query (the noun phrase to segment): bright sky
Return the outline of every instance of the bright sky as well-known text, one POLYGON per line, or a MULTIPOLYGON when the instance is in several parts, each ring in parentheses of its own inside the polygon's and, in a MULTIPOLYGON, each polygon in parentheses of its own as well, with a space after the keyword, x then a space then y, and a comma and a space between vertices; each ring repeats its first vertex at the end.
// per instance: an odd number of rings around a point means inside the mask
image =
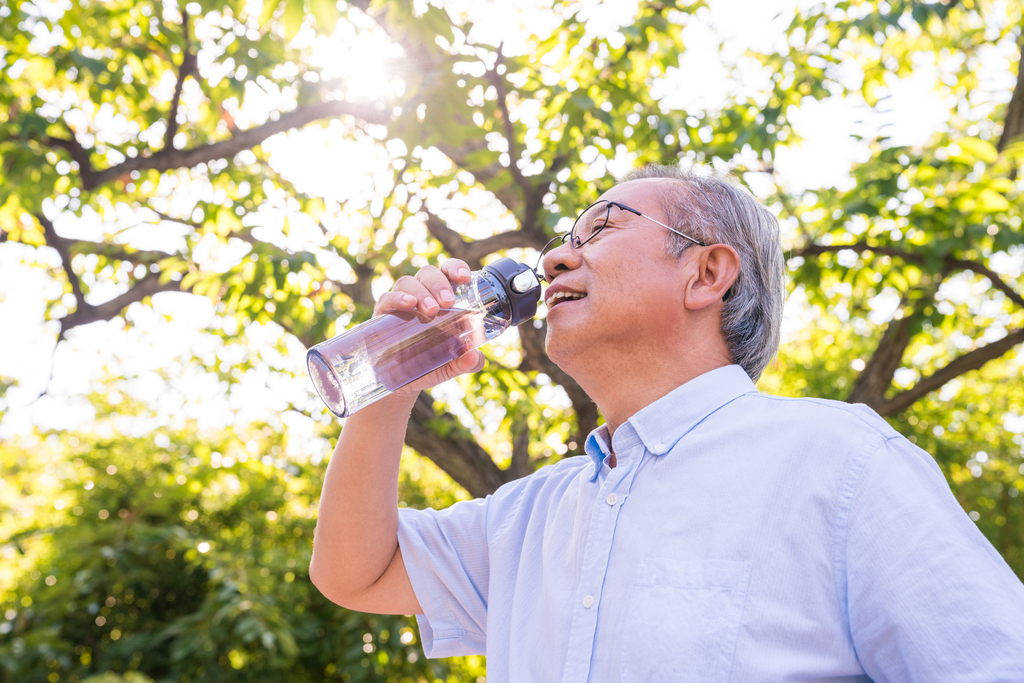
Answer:
MULTIPOLYGON (((131 391, 158 406, 169 419, 195 418, 210 426, 263 416, 280 416, 289 403, 313 410, 320 407, 310 396, 311 387, 304 373, 304 349, 294 342, 280 353, 267 348, 281 340, 280 330, 251 328, 245 347, 221 348, 217 339, 200 331, 218 322, 208 300, 183 294, 158 294, 151 309, 134 304, 128 312, 132 325, 127 331, 117 323, 98 323, 73 330, 52 360, 53 379, 47 396, 34 402, 50 374, 55 328, 43 324, 44 301, 62 288, 40 269, 28 266, 33 250, 7 242, 0 246, 0 315, 6 331, 0 339, 0 375, 16 378, 20 385, 8 391, 0 438, 26 433, 34 425, 68 429, 89 420, 91 412, 82 396, 105 373, 135 377, 131 391), (267 371, 246 377, 245 389, 228 400, 211 376, 186 370, 181 359, 228 360, 242 353, 256 354, 280 368, 295 370, 298 380, 283 383, 267 371), (157 373, 163 369, 172 380, 166 383, 157 373)), ((837 101, 806 106, 791 119, 805 142, 780 154, 776 165, 791 191, 845 183, 850 164, 866 155, 863 147, 849 136, 854 132, 869 137, 882 128, 898 144, 921 144, 945 123, 948 108, 931 93, 938 71, 924 64, 912 78, 893 87, 888 113, 868 116, 853 103, 837 101)), ((673 70, 657 90, 665 103, 675 108, 696 104, 715 105, 734 84, 727 82, 714 48, 716 34, 727 39, 726 58, 736 57, 746 48, 769 50, 785 25, 772 17, 793 7, 795 0, 711 0, 706 23, 689 25, 683 34, 687 49, 678 70, 673 70)), ((342 139, 336 127, 280 135, 264 144, 274 167, 299 187, 342 201, 338 187, 350 195, 371 188, 371 173, 386 164, 386 153, 369 138, 356 141, 342 139)), ((504 43, 510 52, 523 50, 508 27, 532 22, 529 0, 482 2, 461 0, 463 12, 476 24, 474 37, 485 43, 504 43)), ((369 39, 341 35, 318 44, 319 59, 336 64, 366 96, 382 83, 360 51, 377 49, 369 39)), ((636 8, 636 2, 590 3, 588 28, 602 35, 629 21, 636 8)), ((171 223, 136 227, 125 234, 139 248, 174 248, 183 233, 171 223)), ((70 237, 97 238, 105 227, 95 214, 79 219, 50 206, 59 232, 70 237)), ((256 90, 233 112, 239 125, 261 123, 276 99, 256 90)), ((268 211, 256 236, 284 245, 288 239, 302 240, 301 230, 287 239, 280 230, 282 212, 268 211)), ((468 236, 482 230, 487 235, 503 218, 496 209, 490 216, 485 210, 481 226, 465 222, 460 227, 468 236)), ((991 89, 1010 88, 1007 71, 996 68, 1003 55, 992 56, 991 89)), ((209 251, 207 266, 231 263, 237 255, 228 248, 209 251)), ((310 420, 288 413, 293 431, 309 433, 310 420)), ((165 213, 188 206, 195 199, 180 191, 165 213)), ((798 303, 789 310, 789 329, 802 325, 798 303)), ((129 211, 119 217, 120 227, 135 226, 141 219, 129 211)), ((94 289, 93 302, 112 297, 116 291, 112 285, 108 291, 94 289)), ((33 257, 57 262, 55 254, 42 252, 33 257)), ((452 209, 447 217, 458 223, 459 212, 452 209)), ((379 294, 389 283, 381 282, 374 289, 379 294)), ((455 395, 459 390, 454 384, 445 390, 455 395)), ((757 179, 748 179, 758 192, 757 179)))

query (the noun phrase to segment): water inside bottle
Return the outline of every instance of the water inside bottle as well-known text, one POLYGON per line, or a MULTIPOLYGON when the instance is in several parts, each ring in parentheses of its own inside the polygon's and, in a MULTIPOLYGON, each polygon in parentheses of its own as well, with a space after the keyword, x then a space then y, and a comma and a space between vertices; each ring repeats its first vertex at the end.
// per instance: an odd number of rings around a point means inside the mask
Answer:
POLYGON ((473 309, 442 309, 432 320, 408 313, 395 312, 371 319, 349 334, 342 335, 316 348, 317 353, 310 353, 309 370, 320 396, 336 415, 344 417, 440 367, 498 335, 506 327, 506 321, 473 309))

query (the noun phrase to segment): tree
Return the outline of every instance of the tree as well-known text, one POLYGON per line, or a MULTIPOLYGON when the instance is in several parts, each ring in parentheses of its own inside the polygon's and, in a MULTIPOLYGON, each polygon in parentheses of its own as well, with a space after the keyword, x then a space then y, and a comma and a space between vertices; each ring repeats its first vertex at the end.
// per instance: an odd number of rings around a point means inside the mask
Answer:
MULTIPOLYGON (((95 4, 81 0, 62 10, 27 2, 3 6, 2 164, 2 238, 57 251, 66 293, 48 312, 60 325, 58 342, 78 326, 124 314, 127 306, 167 290, 208 297, 242 324, 274 321, 308 346, 370 315, 373 285, 414 271, 428 261, 453 255, 476 267, 500 253, 533 254, 553 236, 560 220, 590 202, 611 182, 609 166, 694 159, 772 181, 766 200, 795 231, 789 259, 794 282, 832 339, 794 375, 766 377, 766 384, 796 393, 817 377, 825 395, 866 403, 906 428, 909 412, 933 403, 937 392, 982 372, 1008 378, 1018 372, 1009 355, 1024 339, 1020 274, 1004 264, 1020 255, 1020 180, 1024 88, 1018 79, 1009 103, 975 107, 972 97, 985 93, 975 71, 982 51, 1020 42, 1020 2, 842 2, 796 13, 780 51, 749 56, 766 67, 762 85, 737 86, 714 108, 670 109, 652 95, 655 84, 672 73, 684 48, 682 26, 703 21, 704 3, 641 2, 632 22, 604 36, 591 31, 581 7, 559 3, 547 11, 522 52, 482 43, 470 22, 436 4, 368 2, 189 3, 183 7, 148 2, 95 4), (775 164, 779 148, 797 143, 792 114, 811 99, 847 98, 877 110, 894 79, 909 74, 917 60, 942 58, 942 79, 935 86, 952 100, 950 124, 923 147, 903 149, 882 138, 870 141, 870 158, 852 169, 853 186, 791 197, 775 164), (379 161, 357 192, 328 195, 294 186, 265 151, 273 135, 316 125, 353 144, 374 144, 379 161), (53 226, 58 213, 96 211, 111 219, 119 207, 160 228, 184 230, 184 246, 171 252, 138 248, 112 232, 99 241, 65 237, 53 226), (377 99, 361 98, 317 54, 318 40, 332 34, 350 41, 379 36, 390 79, 377 99), (866 316, 882 296, 898 301, 894 314, 876 323, 866 316), (213 244, 240 254, 217 268, 207 255, 213 244), (266 120, 257 120, 247 104, 258 96, 272 102, 266 120), (121 293, 103 301, 90 292, 112 281, 121 293), (268 229, 269 206, 286 215, 280 231, 268 229), (969 287, 970 297, 951 299, 951 285, 969 287), (485 217, 499 217, 500 227, 478 225, 485 217)), ((406 441, 477 497, 566 453, 577 453, 600 415, 581 389, 543 354, 544 320, 519 327, 519 344, 466 384, 466 398, 420 396, 406 441), (501 418, 495 435, 475 433, 458 416, 501 418)), ((1008 465, 1020 454, 1004 429, 997 436, 1008 465)), ((1013 410, 1001 387, 995 411, 1013 410)))
MULTIPOLYGON (((772 71, 775 85, 764 112, 765 125, 790 102, 844 98, 881 111, 897 80, 933 63, 938 69, 935 91, 950 105, 948 125, 921 147, 897 146, 884 136, 870 141, 870 158, 854 166, 849 187, 821 190, 796 198, 776 194, 795 231, 789 262, 795 285, 810 303, 808 321, 817 329, 782 351, 782 361, 799 372, 768 379, 781 393, 812 394, 869 405, 938 459, 961 503, 1020 576, 1024 574, 1019 494, 1024 488, 1020 343, 1024 340, 1020 169, 1024 153, 1024 80, 1019 79, 1022 5, 1014 2, 1003 11, 988 2, 942 2, 842 3, 798 13, 788 28, 788 46, 780 52, 758 57, 772 71), (1012 92, 992 92, 979 75, 998 45, 1016 79, 1012 92), (871 310, 882 298, 890 303, 885 316, 871 310)), ((760 172, 774 173, 772 156, 761 154, 760 172)))
POLYGON ((809 296, 827 306, 830 287, 847 282, 851 294, 843 301, 852 314, 868 310, 867 300, 889 287, 900 304, 858 366, 862 366, 845 399, 870 405, 883 416, 898 415, 931 392, 1007 353, 1024 341, 1024 299, 1013 276, 993 269, 993 256, 1018 253, 1021 245, 1018 169, 1024 154, 1024 82, 1018 80, 1008 107, 969 107, 972 95, 983 93, 977 74, 980 53, 986 46, 1020 38, 1020 4, 1012 6, 1007 22, 987 3, 953 2, 930 4, 900 3, 838 3, 834 9, 817 8, 793 21, 788 35, 808 37, 798 48, 764 58, 767 65, 777 69, 774 98, 783 105, 785 93, 815 98, 859 96, 870 106, 878 106, 892 78, 909 75, 921 56, 954 55, 944 66, 939 91, 957 102, 948 128, 921 149, 888 146, 884 137, 873 144, 871 159, 854 167, 851 189, 823 191, 801 207, 791 208, 800 230, 793 251, 794 281, 805 285, 809 296), (942 285, 963 274, 986 288, 986 314, 976 306, 955 307, 942 285), (844 65, 860 70, 860 86, 846 87, 837 72, 844 65), (925 347, 932 349, 929 362, 910 365, 908 355, 925 347), (915 380, 893 383, 900 368, 913 369, 915 380), (956 331, 970 338, 966 345, 952 340, 956 331))
MULTIPOLYGON (((90 397, 98 410, 93 429, 70 433, 33 434, 27 439, 1 447, 0 534, 6 539, 0 573, 0 682, 93 680, 91 676, 114 672, 130 683, 150 681, 395 681, 470 680, 483 672, 480 658, 453 662, 425 660, 419 648, 415 621, 408 617, 365 615, 343 609, 324 599, 307 578, 316 509, 323 469, 317 459, 283 459, 286 438, 267 424, 250 424, 244 431, 203 429, 193 422, 151 429, 161 416, 116 390, 124 382, 110 381, 106 394, 90 397)), ((403 501, 415 506, 452 504, 453 492, 435 484, 444 474, 427 471, 415 457, 407 463, 402 481, 403 501)))

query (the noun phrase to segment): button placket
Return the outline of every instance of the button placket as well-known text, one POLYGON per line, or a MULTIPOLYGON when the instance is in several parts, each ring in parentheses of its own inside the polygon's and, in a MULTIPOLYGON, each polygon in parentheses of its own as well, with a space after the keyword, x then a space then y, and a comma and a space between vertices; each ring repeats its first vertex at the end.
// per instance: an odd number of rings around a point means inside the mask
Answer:
POLYGON ((623 455, 632 456, 623 459, 616 468, 612 469, 596 494, 577 593, 576 606, 571 624, 564 671, 566 675, 563 680, 584 683, 589 679, 589 670, 597 624, 599 595, 607 572, 614 533, 621 507, 620 503, 629 489, 645 452, 643 443, 638 443, 623 455), (632 467, 626 470, 625 463, 631 463, 632 467))

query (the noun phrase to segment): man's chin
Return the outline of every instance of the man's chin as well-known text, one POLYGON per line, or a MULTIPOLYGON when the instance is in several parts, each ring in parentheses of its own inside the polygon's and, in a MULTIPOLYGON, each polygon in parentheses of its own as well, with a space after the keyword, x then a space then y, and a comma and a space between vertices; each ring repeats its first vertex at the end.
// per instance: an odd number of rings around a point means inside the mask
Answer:
POLYGON ((573 349, 577 346, 573 342, 572 337, 567 330, 559 330, 556 325, 554 328, 549 322, 546 327, 545 351, 551 361, 559 367, 567 372, 569 371, 567 364, 571 364, 571 360, 580 353, 573 349))

